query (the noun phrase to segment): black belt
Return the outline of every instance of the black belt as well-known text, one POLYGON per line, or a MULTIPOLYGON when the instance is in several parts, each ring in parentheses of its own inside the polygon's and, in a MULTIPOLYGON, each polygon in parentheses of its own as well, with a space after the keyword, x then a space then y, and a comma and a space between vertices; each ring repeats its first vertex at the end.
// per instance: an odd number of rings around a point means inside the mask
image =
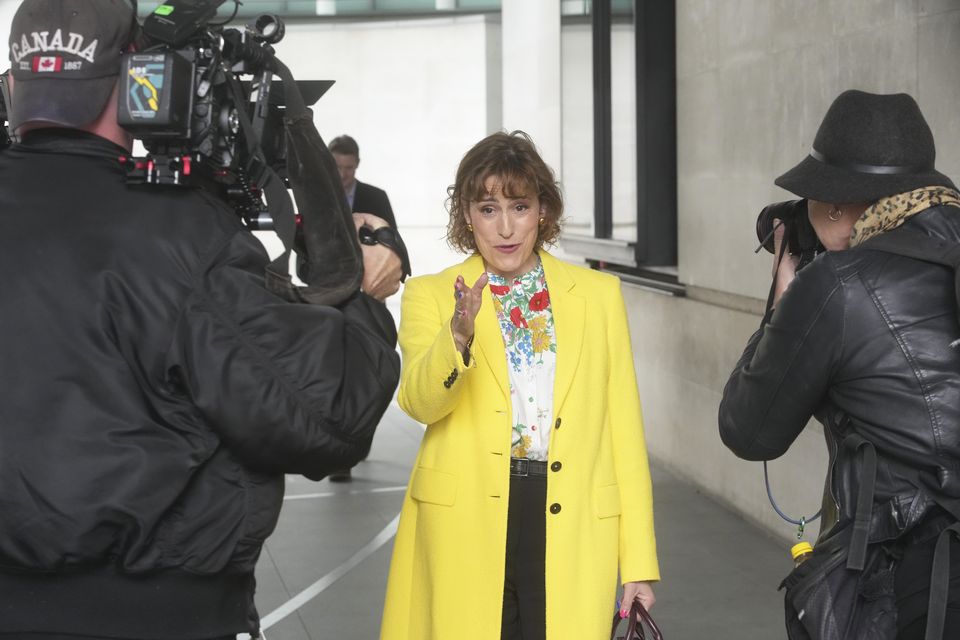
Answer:
POLYGON ((510 458, 510 475, 519 477, 534 476, 547 476, 548 465, 546 461, 531 460, 526 458, 510 458))

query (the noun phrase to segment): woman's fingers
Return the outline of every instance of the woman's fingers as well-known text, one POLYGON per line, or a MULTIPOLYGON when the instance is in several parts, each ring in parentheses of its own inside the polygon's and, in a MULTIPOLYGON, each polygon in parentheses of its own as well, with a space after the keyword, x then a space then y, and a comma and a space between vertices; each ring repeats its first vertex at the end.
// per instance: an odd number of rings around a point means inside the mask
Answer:
POLYGON ((623 600, 621 606, 621 617, 626 617, 629 613, 633 600, 638 599, 648 611, 652 608, 656 600, 652 587, 649 582, 629 582, 624 584, 623 600))
POLYGON ((477 279, 473 286, 468 286, 462 276, 457 277, 454 284, 454 292, 456 300, 452 328, 457 340, 464 342, 474 333, 474 322, 481 306, 483 292, 488 280, 486 272, 477 279))
POLYGON ((477 280, 473 286, 472 289, 475 295, 480 299, 481 299, 483 289, 487 285, 488 281, 488 276, 485 271, 477 280))

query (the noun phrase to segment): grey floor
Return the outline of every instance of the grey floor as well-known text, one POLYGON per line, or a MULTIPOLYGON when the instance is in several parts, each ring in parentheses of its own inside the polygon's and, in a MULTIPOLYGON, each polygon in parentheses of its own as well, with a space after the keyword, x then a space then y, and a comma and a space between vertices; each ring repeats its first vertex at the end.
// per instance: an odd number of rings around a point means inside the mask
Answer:
MULTIPOLYGON (((266 545, 257 570, 257 601, 267 640, 371 640, 378 637, 385 584, 396 521, 409 472, 423 429, 392 405, 381 424, 369 459, 354 469, 352 483, 311 482, 302 478, 288 477, 287 496, 277 530, 266 545)), ((653 466, 657 538, 663 581, 655 588, 658 600, 653 612, 667 640, 768 640, 785 637, 779 581, 791 569, 787 546, 745 522, 666 471, 653 466)))

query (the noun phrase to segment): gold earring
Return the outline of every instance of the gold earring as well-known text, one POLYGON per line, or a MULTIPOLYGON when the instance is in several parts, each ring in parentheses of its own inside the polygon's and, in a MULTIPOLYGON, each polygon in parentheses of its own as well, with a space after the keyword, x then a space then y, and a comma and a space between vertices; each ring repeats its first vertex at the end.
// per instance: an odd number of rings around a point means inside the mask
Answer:
POLYGON ((843 211, 838 206, 834 205, 833 209, 828 213, 828 219, 833 222, 839 221, 843 215, 843 211))
POLYGON ((472 233, 474 230, 472 224, 468 223, 466 224, 468 231, 472 233))
POLYGON ((539 219, 539 224, 542 225, 544 224, 545 220, 545 218, 541 216, 539 219))

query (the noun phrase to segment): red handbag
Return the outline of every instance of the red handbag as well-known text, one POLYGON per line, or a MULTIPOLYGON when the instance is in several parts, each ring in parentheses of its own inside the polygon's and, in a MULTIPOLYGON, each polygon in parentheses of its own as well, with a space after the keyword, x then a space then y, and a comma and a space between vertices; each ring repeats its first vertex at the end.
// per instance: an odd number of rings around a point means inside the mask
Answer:
POLYGON ((652 640, 662 640, 663 636, 659 628, 652 617, 639 600, 635 599, 632 604, 628 618, 627 632, 625 636, 617 636, 617 631, 622 619, 621 619, 619 610, 615 612, 613 619, 613 624, 611 634, 611 640, 646 640, 646 636, 644 630, 644 624, 649 631, 652 640))

